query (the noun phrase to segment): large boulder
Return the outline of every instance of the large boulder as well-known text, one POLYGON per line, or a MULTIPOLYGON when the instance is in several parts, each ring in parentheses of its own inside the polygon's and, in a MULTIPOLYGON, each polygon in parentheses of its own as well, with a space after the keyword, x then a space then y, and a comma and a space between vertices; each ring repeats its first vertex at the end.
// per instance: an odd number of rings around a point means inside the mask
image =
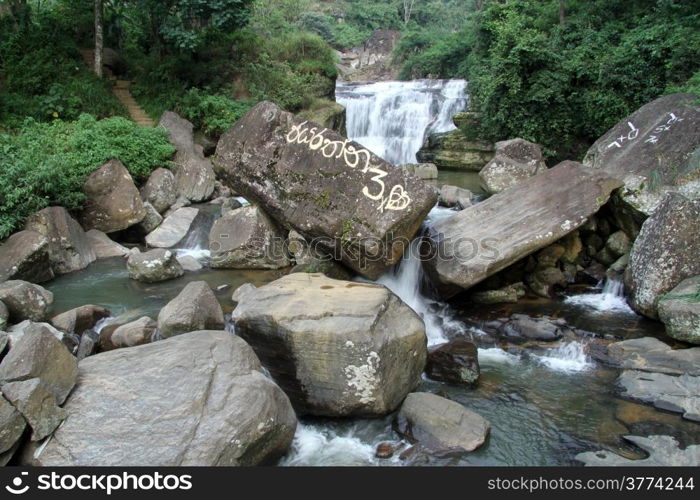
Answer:
POLYGON ((97 259, 93 248, 83 229, 70 215, 67 210, 61 207, 48 207, 30 216, 25 223, 25 229, 35 231, 45 236, 48 241, 48 250, 50 263, 55 274, 60 275, 83 269, 97 259))
POLYGON ((138 229, 144 234, 149 234, 156 229, 163 222, 163 218, 151 203, 146 201, 144 203, 144 207, 146 211, 146 214, 144 218, 138 225, 138 229))
POLYGON ((547 167, 543 160, 542 150, 538 145, 520 138, 497 142, 495 146, 495 156, 479 173, 481 184, 485 191, 492 194, 498 193, 510 188, 524 180, 545 171, 547 167))
POLYGON ((26 380, 15 381, 3 384, 1 388, 4 397, 14 405, 20 412, 32 429, 31 441, 36 441, 40 440, 51 434, 66 416, 64 410, 58 407, 55 397, 46 389, 39 377, 26 380))
POLYGON ((146 236, 145 240, 150 247, 163 248, 171 248, 178 244, 187 234, 190 230, 199 213, 199 209, 188 207, 183 207, 176 210, 165 218, 161 224, 152 232, 146 236))
POLYGON ((3 397, 0 395, 0 456, 12 448, 19 441, 26 427, 26 421, 18 410, 3 397))
POLYGON ((170 142, 175 146, 177 150, 174 160, 175 164, 175 185, 178 195, 194 202, 200 202, 210 200, 214 191, 216 178, 210 160, 204 157, 202 150, 194 144, 193 124, 172 111, 167 111, 161 115, 159 126, 167 130, 170 142))
POLYGON ((290 265, 285 246, 285 236, 282 230, 259 208, 255 206, 247 206, 232 211, 215 221, 209 234, 210 266, 214 268, 253 269, 279 269, 290 265))
POLYGON ((117 257, 124 257, 129 253, 129 249, 119 244, 111 239, 103 232, 95 229, 91 229, 85 233, 92 247, 96 257, 98 259, 117 257))
POLYGON ((78 363, 76 359, 61 342, 44 325, 35 325, 27 329, 24 334, 12 347, 0 364, 0 385, 32 379, 39 379, 43 387, 55 398, 56 404, 62 404, 75 384, 78 371, 78 363))
POLYGON ((56 328, 67 333, 75 333, 80 335, 87 330, 93 328, 97 322, 111 315, 110 311, 103 307, 94 305, 85 305, 70 310, 55 316, 49 322, 56 328))
POLYGON ((700 261, 697 257, 700 253, 700 201, 692 201, 677 193, 668 193, 653 213, 644 223, 632 248, 628 265, 625 275, 625 283, 629 296, 629 304, 639 313, 652 318, 658 318, 657 307, 659 298, 664 294, 669 292, 683 280, 700 274, 700 261))
POLYGON ((25 458, 30 464, 48 466, 217 466, 254 465, 271 462, 286 452, 292 441, 296 426, 296 418, 287 396, 264 374, 255 353, 242 340, 224 331, 198 331, 146 345, 99 354, 81 361, 77 385, 64 406, 68 417, 46 446, 25 458))
POLYGON ((613 205, 617 216, 622 218, 629 217, 641 223, 645 217, 651 215, 668 191, 676 191, 692 199, 700 199, 700 171, 697 167, 700 156, 700 107, 697 103, 698 97, 690 94, 671 94, 652 101, 618 123, 591 146, 582 163, 592 168, 605 170, 614 176, 624 180, 624 186, 615 197, 621 202, 613 205))
MULTIPOLYGON (((658 302, 658 313, 659 317, 666 327, 666 332, 671 338, 695 344, 700 344, 700 275, 684 280, 670 292, 660 298, 658 302)), ((700 358, 697 359, 700 365, 700 358)))
POLYGON ((5 305, 9 313, 10 322, 17 323, 28 319, 34 321, 42 321, 48 317, 53 303, 53 293, 40 286, 25 281, 17 280, 12 280, 0 284, 0 299, 5 305))
POLYGON ((418 160, 425 163, 433 163, 440 169, 454 170, 479 171, 494 157, 494 144, 489 142, 467 138, 461 130, 454 130, 449 132, 430 134, 416 155, 418 160))
POLYGON ((168 210, 177 200, 178 194, 175 181, 175 177, 170 170, 163 168, 158 168, 152 172, 147 181, 141 189, 140 192, 143 200, 149 202, 161 214, 168 210))
POLYGON ((393 411, 418 383, 426 361, 426 339, 423 322, 411 309, 386 288, 371 284, 334 280, 319 274, 294 273, 256 289, 250 285, 237 290, 234 299, 239 303, 232 315, 236 333, 250 343, 274 378, 290 397, 297 411, 303 414, 331 416, 382 415, 393 411))
POLYGON ((142 253, 132 254, 127 261, 127 268, 130 278, 139 281, 147 283, 154 283, 168 280, 180 277, 184 274, 184 270, 176 258, 175 254, 169 250, 163 249, 156 249, 142 253))
POLYGON ((436 222, 431 229, 431 238, 425 242, 423 254, 430 257, 424 264, 440 292, 447 298, 478 283, 523 258, 551 244, 577 229, 607 201, 612 190, 619 186, 620 182, 604 173, 590 170, 575 162, 567 161, 484 201, 436 222))
POLYGON ((678 349, 672 349, 669 345, 654 337, 642 337, 644 338, 630 339, 608 345, 608 354, 610 359, 625 369, 629 369, 650 372, 662 373, 672 375, 681 375, 685 374, 700 376, 700 348, 678 349))
POLYGON ((130 174, 123 164, 117 160, 111 160, 90 174, 85 183, 84 190, 87 197, 86 206, 82 214, 82 226, 87 229, 97 229, 106 233, 114 232, 126 229, 140 222, 145 217, 146 213, 142 200, 130 174))
POLYGON ((0 282, 8 280, 24 280, 39 283, 53 279, 54 275, 49 255, 49 243, 47 238, 38 232, 24 230, 11 235, 0 247, 0 282))
POLYGON ((157 323, 149 317, 145 316, 134 321, 111 328, 104 328, 100 333, 98 342, 100 349, 104 351, 146 344, 151 341, 157 328, 157 323))
POLYGON ((471 385, 476 385, 480 375, 480 368, 478 360, 478 351, 475 344, 463 339, 458 339, 453 341, 439 346, 431 350, 428 356, 426 368, 426 375, 432 379, 452 383, 471 385))
POLYGON ((683 375, 679 376, 674 376, 661 373, 632 370, 625 370, 616 382, 626 390, 622 395, 651 404, 656 408, 672 412, 681 413, 683 417, 696 422, 700 422, 700 376, 683 375))
POLYGON ((356 143, 334 132, 298 119, 269 102, 262 102, 253 108, 222 136, 217 147, 216 160, 222 179, 248 199, 255 202, 271 217, 287 229, 294 229, 307 238, 323 240, 325 246, 354 270, 371 279, 377 278, 383 271, 400 260, 406 246, 438 198, 433 188, 402 169, 388 163, 356 143))
POLYGON ((197 330, 224 330, 224 318, 222 308, 208 284, 203 280, 190 283, 171 301, 161 310, 158 316, 158 329, 161 336, 166 338, 197 330))
POLYGON ((409 394, 402 405, 396 420, 398 431, 413 441, 416 441, 426 448, 442 452, 448 451, 463 452, 471 452, 483 445, 490 431, 490 423, 482 417, 458 403, 433 394, 420 392, 409 394))

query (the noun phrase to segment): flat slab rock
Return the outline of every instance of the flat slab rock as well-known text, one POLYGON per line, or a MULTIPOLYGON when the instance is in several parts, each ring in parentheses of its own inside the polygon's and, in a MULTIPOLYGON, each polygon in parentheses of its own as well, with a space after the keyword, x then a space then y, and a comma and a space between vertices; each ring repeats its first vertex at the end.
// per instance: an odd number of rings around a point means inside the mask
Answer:
POLYGON ((634 370, 625 370, 616 382, 626 390, 623 395, 651 404, 656 408, 682 414, 685 419, 700 422, 700 377, 687 375, 673 376, 660 373, 653 373, 634 370))
POLYGON ((700 466, 700 445, 691 445, 684 449, 680 448, 676 439, 670 436, 651 436, 647 437, 637 436, 624 436, 624 439, 638 446, 649 454, 648 458, 637 460, 628 459, 606 450, 578 454, 575 459, 582 462, 587 466, 622 466, 626 467, 633 466, 663 467, 672 466, 700 466))
POLYGON ((653 337, 643 337, 645 338, 632 339, 610 344, 607 349, 611 358, 620 364, 621 368, 661 373, 671 375, 680 375, 687 374, 700 377, 700 347, 675 350, 665 343, 653 337))
POLYGON ((64 406, 68 416, 45 447, 24 455, 24 464, 51 466, 213 466, 256 465, 274 460, 287 451, 296 429, 296 418, 288 399, 275 383, 262 374, 260 363, 250 347, 241 339, 224 331, 197 331, 159 342, 90 356, 80 362, 77 384, 64 406))
POLYGON ((432 257, 424 263, 443 296, 449 297, 480 282, 524 257, 553 243, 585 223, 608 199, 612 190, 620 186, 621 182, 604 173, 585 168, 579 163, 566 161, 478 204, 465 209, 453 216, 442 219, 431 228, 430 249, 422 252, 432 257))
POLYGON ((325 247, 354 270, 371 279, 375 279, 386 269, 400 260, 404 250, 437 200, 437 194, 433 188, 410 173, 379 158, 361 145, 319 125, 298 119, 269 102, 262 102, 253 108, 220 138, 217 148, 215 162, 222 180, 251 201, 261 206, 266 213, 283 226, 297 231, 309 240, 319 238, 325 247))

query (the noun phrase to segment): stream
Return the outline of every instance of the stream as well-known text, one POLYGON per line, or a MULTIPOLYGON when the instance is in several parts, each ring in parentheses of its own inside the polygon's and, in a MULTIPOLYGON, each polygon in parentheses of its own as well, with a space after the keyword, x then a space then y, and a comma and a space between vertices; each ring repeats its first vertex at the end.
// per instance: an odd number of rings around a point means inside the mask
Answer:
MULTIPOLYGON (((642 456, 620 438, 623 434, 664 434, 676 437, 683 446, 700 442, 700 427, 675 416, 621 399, 614 383, 620 371, 601 365, 587 354, 584 338, 515 349, 485 342, 479 348, 481 379, 475 389, 432 381, 424 377, 418 390, 436 393, 453 399, 487 419, 492 427, 488 442, 475 452, 459 456, 421 457, 410 465, 580 465, 572 458, 580 452, 608 448, 633 459, 642 456)), ((447 304, 427 294, 420 260, 409 256, 379 279, 424 318, 430 346, 464 335, 481 338, 480 322, 516 313, 564 318, 570 325, 597 334, 628 338, 661 334, 662 326, 637 316, 627 307, 621 283, 612 282, 555 299, 524 299, 515 304, 485 306, 463 303, 447 304)), ((409 82, 386 82, 358 85, 338 84, 337 100, 347 108, 348 135, 393 163, 411 163, 428 133, 453 130, 452 115, 466 107, 465 81, 420 80, 409 82)), ((232 309, 231 292, 247 281, 259 286, 281 277, 286 271, 213 270, 207 267, 206 234, 220 207, 203 205, 210 214, 184 239, 177 252, 190 254, 206 265, 201 271, 187 273, 182 278, 149 285, 128 279, 124 258, 98 260, 84 270, 59 277, 45 286, 55 294, 55 314, 89 303, 104 306, 112 312, 113 321, 125 322, 146 315, 157 319, 158 311, 190 281, 204 280, 211 286, 228 316, 232 309)), ((396 455, 391 459, 375 459, 376 444, 387 441, 398 443, 402 439, 392 430, 392 415, 379 419, 300 419, 292 450, 280 465, 370 465, 397 466, 407 464, 396 455)), ((478 174, 467 172, 441 172, 436 184, 454 184, 479 193, 478 174)), ((426 225, 455 212, 438 206, 430 212, 426 225)))

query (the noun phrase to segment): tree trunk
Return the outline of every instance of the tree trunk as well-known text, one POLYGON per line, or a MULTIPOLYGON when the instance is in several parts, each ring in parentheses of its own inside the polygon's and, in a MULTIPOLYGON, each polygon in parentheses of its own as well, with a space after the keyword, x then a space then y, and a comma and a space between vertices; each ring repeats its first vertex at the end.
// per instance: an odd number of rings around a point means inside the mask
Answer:
POLYGON ((560 25, 564 27, 565 21, 565 0, 559 0, 559 17, 560 25))
POLYGON ((94 70, 96 75, 100 78, 102 78, 102 60, 104 40, 103 33, 103 0, 95 0, 94 9, 95 39, 94 62, 94 70))
POLYGON ((482 10, 483 6, 484 0, 475 0, 476 10, 478 11, 482 10))

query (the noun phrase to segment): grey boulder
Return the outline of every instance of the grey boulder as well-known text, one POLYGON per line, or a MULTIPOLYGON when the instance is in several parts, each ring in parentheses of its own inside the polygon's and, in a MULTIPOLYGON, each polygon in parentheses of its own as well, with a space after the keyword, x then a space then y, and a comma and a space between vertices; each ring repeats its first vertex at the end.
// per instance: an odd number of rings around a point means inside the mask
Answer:
POLYGON ((197 330, 224 330, 224 318, 222 308, 208 284, 204 281, 197 281, 187 284, 180 293, 161 310, 158 316, 158 328, 160 335, 166 338, 197 330))
POLYGON ((149 283, 153 283, 178 278, 184 274, 184 270, 177 260, 173 252, 165 249, 156 249, 142 253, 132 254, 127 261, 127 267, 130 278, 139 281, 149 283))
POLYGON ((147 181, 141 189, 140 193, 144 201, 150 203, 161 215, 177 202, 178 195, 174 176, 171 171, 165 168, 158 168, 152 172, 147 181))
POLYGON ((190 230, 199 213, 199 209, 188 207, 183 207, 176 210, 165 218, 161 224, 152 232, 146 236, 145 240, 150 247, 165 248, 171 248, 178 244, 187 234, 190 230))
POLYGON ((18 323, 28 319, 34 321, 43 321, 48 317, 53 303, 53 293, 38 285, 19 280, 11 280, 0 284, 0 299, 6 307, 9 313, 9 320, 13 323, 18 323))
POLYGON ((546 170, 541 149, 538 145, 520 138, 495 143, 495 156, 479 173, 481 184, 485 191, 492 194, 499 193, 516 185, 526 179, 541 173, 546 170))
POLYGON ((24 230, 11 235, 0 247, 0 282, 8 280, 24 280, 39 283, 53 279, 54 275, 49 255, 49 243, 47 238, 38 232, 24 230))
MULTIPOLYGON (((670 292, 659 298, 658 305, 658 314, 660 319, 666 327, 666 333, 674 339, 695 344, 700 344, 700 275, 684 280, 670 292)), ((700 364, 700 357, 697 362, 700 364)))

